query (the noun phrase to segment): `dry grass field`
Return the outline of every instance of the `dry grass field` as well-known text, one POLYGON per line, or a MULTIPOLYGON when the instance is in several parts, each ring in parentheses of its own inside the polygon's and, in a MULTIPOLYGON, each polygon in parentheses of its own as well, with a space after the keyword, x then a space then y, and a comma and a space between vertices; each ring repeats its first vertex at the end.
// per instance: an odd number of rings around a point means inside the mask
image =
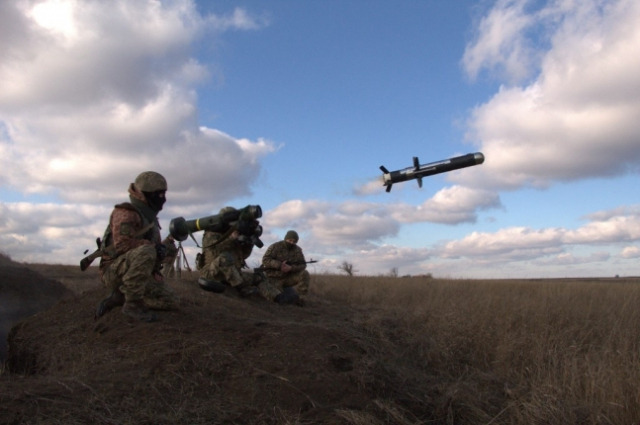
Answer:
POLYGON ((91 269, 88 276, 73 266, 24 265, 63 284, 75 294, 47 310, 23 319, 10 333, 8 358, 0 378, 0 423, 274 424, 460 424, 464 425, 597 424, 633 425, 640 423, 640 279, 491 280, 446 280, 416 277, 405 278, 313 275, 312 292, 305 307, 283 307, 257 300, 200 291, 189 276, 168 281, 181 297, 180 311, 164 313, 157 324, 133 324, 115 311, 94 323, 91 310, 104 293, 91 269))
POLYGON ((640 279, 591 279, 470 281, 409 279, 318 277, 317 290, 321 296, 376 309, 367 326, 373 337, 386 341, 394 341, 399 349, 389 362, 408 365, 403 396, 421 403, 428 395, 421 393, 425 380, 437 383, 438 396, 446 394, 449 400, 444 423, 489 424, 640 424, 640 279))

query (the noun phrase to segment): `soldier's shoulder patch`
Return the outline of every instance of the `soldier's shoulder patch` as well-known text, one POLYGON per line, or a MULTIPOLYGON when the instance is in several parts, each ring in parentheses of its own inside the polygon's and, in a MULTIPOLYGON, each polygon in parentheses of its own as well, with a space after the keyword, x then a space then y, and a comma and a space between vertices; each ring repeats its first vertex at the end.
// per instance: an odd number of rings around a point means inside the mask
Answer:
POLYGON ((132 234, 132 223, 130 223, 124 222, 126 223, 121 223, 120 228, 120 235, 123 235, 128 236, 132 234))

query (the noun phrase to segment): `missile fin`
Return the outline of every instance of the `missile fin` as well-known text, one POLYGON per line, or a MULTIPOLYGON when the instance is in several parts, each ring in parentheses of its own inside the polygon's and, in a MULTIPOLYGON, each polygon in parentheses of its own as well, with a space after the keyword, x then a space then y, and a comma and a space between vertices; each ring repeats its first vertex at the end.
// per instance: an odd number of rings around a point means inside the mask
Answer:
POLYGON ((419 188, 422 188, 422 177, 417 177, 417 180, 419 188))
POLYGON ((415 171, 418 171, 420 168, 419 160, 417 156, 416 158, 414 155, 413 159, 413 163, 415 171))
POLYGON ((388 168, 387 170, 386 167, 382 165, 379 167, 382 172, 386 174, 389 174, 388 168))

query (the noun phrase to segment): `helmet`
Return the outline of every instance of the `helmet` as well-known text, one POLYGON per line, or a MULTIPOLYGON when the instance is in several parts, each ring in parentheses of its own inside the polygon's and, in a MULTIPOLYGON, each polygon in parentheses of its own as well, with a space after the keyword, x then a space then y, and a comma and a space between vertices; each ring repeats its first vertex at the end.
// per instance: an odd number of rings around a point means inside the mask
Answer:
POLYGON ((290 239, 295 241, 298 242, 299 238, 298 234, 297 232, 293 230, 289 230, 286 234, 284 240, 286 240, 290 239))
POLYGON ((141 191, 146 192, 167 191, 167 183, 165 178, 160 174, 156 172, 150 171, 145 171, 137 176, 134 183, 137 189, 141 191))

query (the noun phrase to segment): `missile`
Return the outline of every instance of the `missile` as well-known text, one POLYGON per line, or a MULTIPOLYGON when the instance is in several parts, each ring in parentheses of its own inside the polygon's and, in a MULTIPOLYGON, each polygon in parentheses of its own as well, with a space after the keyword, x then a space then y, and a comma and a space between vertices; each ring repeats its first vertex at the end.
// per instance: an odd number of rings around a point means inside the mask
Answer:
POLYGON ((419 187, 422 188, 422 178, 424 177, 451 171, 476 165, 482 164, 485 160, 483 153, 477 152, 464 155, 448 159, 420 165, 418 157, 413 157, 413 166, 394 171, 388 171, 386 167, 380 165, 380 169, 383 173, 383 185, 386 186, 386 192, 390 192, 391 188, 393 184, 410 180, 417 179, 419 187))

